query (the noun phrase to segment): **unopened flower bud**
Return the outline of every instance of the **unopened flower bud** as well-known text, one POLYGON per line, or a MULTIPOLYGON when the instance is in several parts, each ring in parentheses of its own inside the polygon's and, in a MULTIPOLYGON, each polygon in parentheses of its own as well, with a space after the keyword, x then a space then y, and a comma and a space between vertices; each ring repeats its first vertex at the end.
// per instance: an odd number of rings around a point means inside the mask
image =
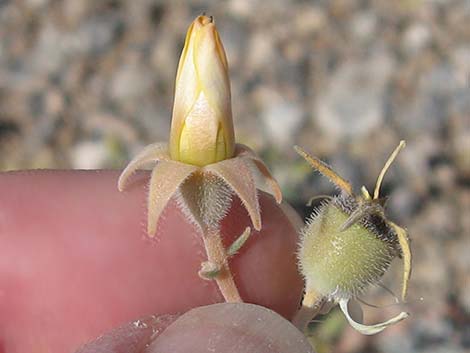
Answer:
POLYGON ((170 154, 172 159, 185 163, 200 166, 211 164, 232 157, 235 149, 234 133, 231 108, 231 99, 227 60, 224 49, 212 18, 205 16, 198 16, 188 29, 184 48, 180 60, 176 80, 175 95, 170 140, 170 154))

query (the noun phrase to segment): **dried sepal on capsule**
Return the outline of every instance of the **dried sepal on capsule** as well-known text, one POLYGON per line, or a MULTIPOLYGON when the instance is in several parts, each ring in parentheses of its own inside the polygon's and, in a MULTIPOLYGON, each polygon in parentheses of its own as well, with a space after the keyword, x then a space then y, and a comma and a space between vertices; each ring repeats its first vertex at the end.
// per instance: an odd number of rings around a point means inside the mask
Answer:
POLYGON ((303 230, 298 255, 300 268, 306 283, 303 308, 297 317, 296 324, 302 328, 317 314, 325 302, 339 303, 346 317, 353 327, 364 334, 373 334, 381 331, 388 326, 406 318, 408 314, 403 312, 387 322, 368 326, 355 322, 348 313, 348 301, 361 293, 370 285, 378 282, 396 256, 403 256, 404 265, 402 299, 405 299, 411 271, 411 254, 408 237, 405 230, 387 219, 384 212, 383 201, 379 195, 381 183, 387 170, 399 152, 406 145, 402 140, 390 157, 379 175, 372 198, 364 185, 361 189, 361 195, 355 195, 349 182, 341 177, 323 162, 307 153, 299 147, 294 148, 315 169, 325 176, 341 190, 340 194, 323 202, 312 214, 306 226, 303 230), (311 312, 310 318, 304 312, 311 312), (312 312, 312 307, 317 309, 312 312))

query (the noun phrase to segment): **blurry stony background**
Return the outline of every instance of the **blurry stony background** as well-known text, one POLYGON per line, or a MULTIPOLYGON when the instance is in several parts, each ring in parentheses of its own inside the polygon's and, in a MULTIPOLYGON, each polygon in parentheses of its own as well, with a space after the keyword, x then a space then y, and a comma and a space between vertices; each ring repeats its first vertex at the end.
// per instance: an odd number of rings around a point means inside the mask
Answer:
MULTIPOLYGON (((187 27, 194 17, 204 11, 215 16, 228 56, 232 78, 233 108, 238 141, 250 145, 263 156, 282 185, 285 196, 303 216, 311 210, 304 205, 310 196, 335 192, 330 184, 312 171, 292 150, 292 145, 299 144, 326 161, 358 188, 364 183, 371 189, 386 158, 401 138, 409 143, 385 179, 383 194, 389 194, 388 212, 391 218, 409 229, 415 256, 409 308, 413 314, 411 319, 374 337, 363 337, 347 328, 343 319, 336 310, 313 326, 313 340, 319 352, 411 352, 469 352, 470 343, 470 2, 437 0, 318 1, 256 0, 209 1, 103 0, 32 0, 16 1, 0 0, 0 171, 27 168, 120 168, 146 144, 167 140, 171 114, 173 83, 177 62, 187 27)), ((383 319, 401 308, 392 306, 381 310, 366 308, 368 322, 383 319)), ((381 289, 373 289, 366 299, 382 306, 394 301, 381 289)), ((384 282, 399 293, 401 267, 398 263, 384 282)))

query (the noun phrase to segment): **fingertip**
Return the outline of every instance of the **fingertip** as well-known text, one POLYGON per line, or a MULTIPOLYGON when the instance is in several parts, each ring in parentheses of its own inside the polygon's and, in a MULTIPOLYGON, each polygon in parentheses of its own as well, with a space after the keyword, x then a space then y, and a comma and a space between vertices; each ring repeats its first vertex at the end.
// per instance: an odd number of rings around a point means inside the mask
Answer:
POLYGON ((114 353, 118 352, 135 353, 141 353, 144 348, 148 345, 150 341, 154 339, 176 320, 177 316, 173 315, 164 315, 160 316, 152 316, 130 322, 111 331, 86 344, 77 350, 76 353, 114 353))
MULTIPOLYGON (((230 266, 234 274, 234 278, 241 295, 244 301, 268 307, 274 310, 290 320, 300 303, 303 287, 303 282, 297 268, 296 252, 298 240, 297 229, 291 218, 280 205, 276 204, 275 200, 268 194, 260 193, 259 198, 263 220, 263 226, 260 232, 253 232, 238 253, 230 259, 230 266)), ((222 228, 227 246, 233 241, 233 237, 242 233, 249 221, 245 211, 238 201, 234 199, 234 204, 228 215, 224 220, 222 228)))
MULTIPOLYGON (((7 318, 0 325, 6 351, 30 351, 38 340, 43 340, 49 352, 70 351, 99 334, 133 318, 152 313, 158 314, 185 311, 192 307, 216 302, 222 299, 215 283, 201 280, 197 274, 201 262, 206 259, 201 239, 195 228, 185 217, 174 202, 168 208, 160 225, 161 235, 153 243, 142 240, 146 233, 141 224, 146 222, 146 193, 147 173, 137 173, 129 187, 122 193, 118 192, 116 185, 118 173, 106 171, 36 171, 30 172, 0 174, 0 185, 3 232, 0 236, 3 252, 0 270, 11 275, 0 278, 0 286, 6 289, 0 305, 0 315, 7 318), (54 319, 44 324, 41 318, 55 314, 54 319), (16 327, 24 327, 21 333, 16 327)), ((297 233, 285 213, 270 195, 259 193, 263 225, 261 232, 253 232, 237 254, 230 259, 230 265, 242 297, 245 301, 269 307, 287 318, 291 317, 297 308, 302 292, 302 281, 297 271, 295 258, 297 233)), ((228 248, 250 223, 250 218, 237 198, 233 207, 223 223, 222 231, 228 248)))
POLYGON ((314 353, 313 349, 304 335, 289 322, 279 315, 268 309, 257 305, 242 303, 222 303, 196 308, 183 315, 171 325, 155 340, 145 349, 144 353, 171 353, 228 352, 271 353, 275 352, 304 353, 314 353))

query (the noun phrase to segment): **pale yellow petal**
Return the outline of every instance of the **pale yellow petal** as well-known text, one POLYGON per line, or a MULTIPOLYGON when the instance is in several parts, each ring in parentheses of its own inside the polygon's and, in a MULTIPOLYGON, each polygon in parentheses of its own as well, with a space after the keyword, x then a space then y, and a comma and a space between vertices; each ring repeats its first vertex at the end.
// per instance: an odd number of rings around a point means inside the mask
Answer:
POLYGON ((260 231, 261 227, 261 218, 256 186, 251 172, 243 159, 237 158, 230 159, 206 166, 203 170, 206 172, 210 172, 218 176, 224 180, 241 200, 249 215, 255 229, 260 231))
POLYGON ((161 214, 173 195, 181 184, 193 173, 199 169, 198 167, 173 161, 162 161, 153 169, 150 180, 148 199, 148 226, 147 231, 149 236, 151 237, 155 236, 158 220, 161 214))
POLYGON ((179 63, 175 86, 175 96, 170 137, 170 154, 173 160, 196 165, 208 165, 223 159, 232 158, 234 151, 234 132, 231 108, 230 86, 228 74, 227 61, 224 50, 212 18, 203 15, 196 18, 188 30, 184 47, 179 63))
POLYGON ((179 61, 175 86, 175 96, 173 108, 170 135, 170 153, 173 159, 179 160, 179 145, 180 137, 186 116, 191 110, 200 92, 193 59, 193 43, 200 26, 198 19, 192 23, 187 32, 184 48, 179 61))
POLYGON ((209 104, 203 93, 201 93, 192 109, 189 113, 182 128, 179 143, 179 154, 177 160, 185 163, 202 166, 226 159, 225 150, 225 141, 223 138, 219 140, 221 130, 221 125, 215 115, 215 112, 209 104))
POLYGON ((137 156, 133 158, 123 171, 120 176, 118 182, 118 187, 119 191, 123 191, 129 178, 135 171, 143 166, 148 163, 153 162, 163 161, 169 159, 167 144, 165 143, 155 143, 145 147, 137 156))
POLYGON ((235 150, 233 121, 232 117, 230 84, 228 74, 227 61, 224 49, 214 23, 210 23, 204 26, 204 30, 198 31, 195 43, 194 62, 201 89, 204 93, 222 126, 222 130, 225 135, 224 139, 226 142, 226 158, 232 157, 235 150))

